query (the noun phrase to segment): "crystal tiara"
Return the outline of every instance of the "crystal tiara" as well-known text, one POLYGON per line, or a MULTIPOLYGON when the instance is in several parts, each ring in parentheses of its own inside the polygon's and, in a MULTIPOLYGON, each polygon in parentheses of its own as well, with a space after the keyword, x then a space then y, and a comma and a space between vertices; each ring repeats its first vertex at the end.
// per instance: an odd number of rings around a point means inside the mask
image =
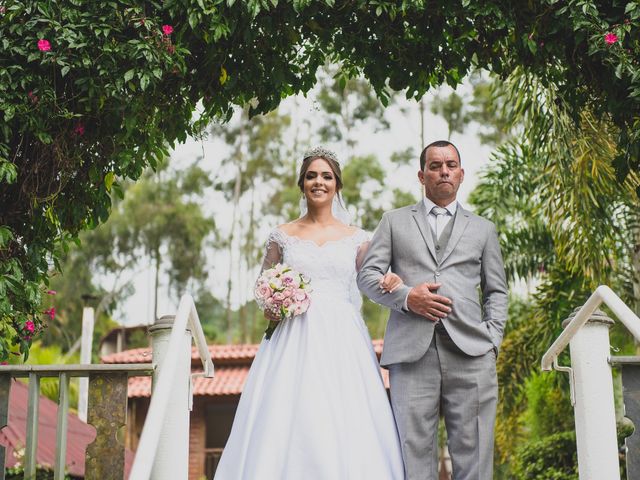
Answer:
POLYGON ((320 157, 332 160, 339 164, 338 156, 332 151, 320 146, 308 150, 304 153, 303 158, 304 159, 311 157, 320 157))

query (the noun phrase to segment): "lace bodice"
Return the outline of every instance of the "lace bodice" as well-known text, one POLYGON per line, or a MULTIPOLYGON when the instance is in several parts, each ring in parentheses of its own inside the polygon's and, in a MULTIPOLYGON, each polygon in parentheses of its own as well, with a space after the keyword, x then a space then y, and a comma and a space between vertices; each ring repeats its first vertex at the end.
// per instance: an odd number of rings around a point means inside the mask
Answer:
POLYGON ((310 240, 288 235, 279 228, 275 228, 270 234, 267 241, 263 268, 269 268, 278 262, 287 264, 295 270, 306 275, 311 281, 312 297, 327 294, 334 299, 344 299, 354 304, 359 309, 362 303, 362 299, 356 284, 356 256, 361 245, 369 240, 369 235, 364 231, 359 229, 351 235, 319 245, 310 240))

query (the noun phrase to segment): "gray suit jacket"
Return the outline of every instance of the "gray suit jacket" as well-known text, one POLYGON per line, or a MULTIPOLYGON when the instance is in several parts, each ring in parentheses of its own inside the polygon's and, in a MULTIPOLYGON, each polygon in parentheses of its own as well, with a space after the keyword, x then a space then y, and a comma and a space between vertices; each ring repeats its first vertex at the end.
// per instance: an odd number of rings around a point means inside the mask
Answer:
POLYGON ((427 350, 433 336, 434 322, 403 309, 404 302, 411 287, 426 282, 443 284, 437 293, 453 300, 452 311, 442 322, 455 344, 468 355, 478 356, 500 346, 507 317, 508 291, 500 248, 495 227, 491 222, 464 209, 458 204, 450 239, 438 262, 424 202, 415 204, 385 213, 373 237, 358 277, 358 286, 370 299, 391 309, 381 361, 383 366, 404 362, 412 362, 421 358, 427 350), (389 268, 403 279, 404 285, 393 293, 382 293, 378 286, 379 279, 389 268))

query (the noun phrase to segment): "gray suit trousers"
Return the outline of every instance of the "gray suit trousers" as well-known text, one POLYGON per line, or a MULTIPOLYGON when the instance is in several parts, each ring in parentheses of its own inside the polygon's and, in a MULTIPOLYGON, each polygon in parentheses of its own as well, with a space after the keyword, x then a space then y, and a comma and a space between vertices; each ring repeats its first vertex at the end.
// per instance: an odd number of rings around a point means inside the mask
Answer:
POLYGON ((494 349, 481 356, 470 356, 461 351, 453 342, 442 325, 437 325, 430 346, 423 357, 414 362, 393 364, 389 366, 392 406, 402 444, 402 452, 405 465, 406 480, 437 480, 438 456, 437 434, 440 408, 443 414, 448 435, 448 445, 452 460, 454 480, 493 480, 493 468, 494 423, 498 391, 496 371, 496 355, 494 349))

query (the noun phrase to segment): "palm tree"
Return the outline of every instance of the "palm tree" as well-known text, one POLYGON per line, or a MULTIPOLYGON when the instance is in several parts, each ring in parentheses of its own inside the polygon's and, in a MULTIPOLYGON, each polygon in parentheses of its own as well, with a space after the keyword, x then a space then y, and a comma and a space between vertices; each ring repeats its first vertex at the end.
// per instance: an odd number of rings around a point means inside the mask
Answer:
MULTIPOLYGON (((537 285, 531 299, 531 307, 508 326, 498 366, 501 394, 496 435, 498 451, 503 461, 513 454, 517 438, 527 434, 520 420, 526 404, 525 386, 538 367, 541 356, 561 330, 561 323, 575 306, 579 306, 599 283, 610 284, 628 303, 638 306, 639 294, 640 211, 635 191, 639 183, 637 175, 630 175, 622 184, 616 178, 613 161, 618 153, 616 140, 618 132, 606 118, 596 118, 590 110, 573 112, 555 96, 555 88, 521 69, 514 72, 504 83, 496 84, 493 94, 497 104, 503 107, 502 115, 509 120, 512 133, 509 141, 498 148, 480 183, 469 199, 478 213, 494 221, 500 231, 507 272, 512 281, 526 279, 537 285)), ((565 391, 564 378, 556 377, 557 389, 565 391)))

